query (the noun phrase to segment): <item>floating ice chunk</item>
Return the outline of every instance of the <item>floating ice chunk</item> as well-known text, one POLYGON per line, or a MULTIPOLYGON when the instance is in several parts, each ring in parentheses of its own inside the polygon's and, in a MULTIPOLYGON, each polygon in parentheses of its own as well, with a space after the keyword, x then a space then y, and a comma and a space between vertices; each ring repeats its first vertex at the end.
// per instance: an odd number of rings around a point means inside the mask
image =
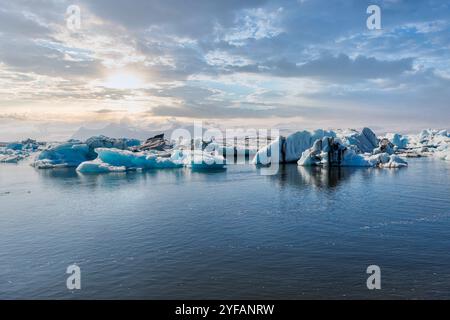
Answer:
POLYGON ((183 162, 179 160, 174 157, 168 158, 158 156, 158 154, 153 152, 133 152, 126 150, 112 149, 102 148, 98 148, 94 150, 98 155, 98 159, 107 164, 118 167, 135 168, 149 169, 154 168, 177 168, 183 166, 183 162))
POLYGON ((53 144, 49 146, 41 152, 34 163, 34 166, 41 169, 45 168, 60 167, 76 167, 83 162, 93 160, 97 157, 96 148, 108 148, 125 149, 140 142, 135 139, 130 140, 126 139, 115 139, 102 136, 88 138, 85 143, 77 140, 69 140, 68 142, 57 144, 53 144))
POLYGON ((16 163, 28 157, 35 151, 39 148, 40 144, 39 144, 34 140, 28 139, 21 142, 6 143, 2 143, 0 147, 0 163, 16 163))
POLYGON ((399 157, 394 155, 390 155, 386 152, 373 155, 367 153, 363 154, 356 153, 354 149, 346 147, 339 138, 329 137, 325 137, 320 140, 316 140, 311 148, 303 152, 301 157, 298 162, 298 166, 339 166, 344 167, 348 166, 355 167, 389 167, 389 168, 406 166, 407 164, 404 160, 399 157))
POLYGON ((22 150, 23 146, 22 143, 11 143, 7 145, 6 144, 6 149, 15 150, 22 150))
POLYGON ((214 169, 222 169, 225 165, 225 161, 223 157, 219 155, 201 151, 197 151, 175 150, 170 157, 163 157, 157 152, 153 151, 133 152, 126 150, 122 150, 111 148, 98 148, 94 150, 98 156, 97 160, 83 162, 78 166, 77 171, 84 173, 96 173, 122 171, 140 169, 154 169, 177 168, 187 166, 193 169, 209 170, 214 169))
POLYGON ((316 140, 311 148, 303 152, 301 157, 298 162, 298 165, 303 166, 346 166, 369 167, 373 166, 371 162, 362 154, 358 154, 352 149, 347 148, 341 141, 339 138, 329 137, 325 137, 320 140, 316 140))
POLYGON ((408 153, 407 151, 407 156, 435 156, 442 159, 446 159, 446 149, 447 151, 450 144, 450 133, 446 130, 441 130, 427 129, 422 131, 417 135, 408 135, 409 142, 408 147, 410 149, 408 153))
POLYGON ((379 163, 379 166, 385 168, 397 168, 404 167, 408 166, 407 162, 403 159, 396 155, 390 155, 388 161, 379 163))
POLYGON ((86 161, 82 163, 78 166, 76 170, 82 173, 99 173, 118 172, 123 172, 127 170, 128 169, 124 166, 112 166, 106 163, 104 163, 98 159, 91 161, 86 161))
POLYGON ((15 153, 11 154, 0 154, 0 163, 17 163, 21 160, 25 158, 23 155, 15 153))
POLYGON ((379 141, 374 132, 369 128, 365 127, 361 132, 354 130, 349 131, 351 132, 345 132, 339 136, 345 145, 353 149, 358 153, 372 153, 374 149, 379 146, 379 141))
POLYGON ((398 147, 391 143, 389 139, 385 138, 379 140, 379 147, 375 148, 372 153, 375 154, 386 153, 390 154, 394 154, 398 149, 398 147))
POLYGON ((397 133, 390 133, 386 135, 386 138, 390 140, 389 141, 400 149, 404 149, 407 148, 409 141, 408 137, 397 133))
POLYGON ((448 161, 450 161, 450 145, 442 145, 438 148, 437 149, 435 155, 440 159, 448 161))
POLYGON ((193 150, 195 151, 187 150, 176 150, 172 156, 172 158, 182 162, 185 166, 189 167, 194 170, 212 170, 223 169, 226 163, 224 157, 218 154, 218 152, 210 152, 199 150, 193 150))
POLYGON ((313 132, 305 131, 300 131, 290 135, 286 138, 284 137, 280 137, 267 146, 260 149, 256 154, 253 160, 253 164, 269 164, 272 158, 279 159, 279 163, 298 161, 304 151, 311 147, 314 142, 318 139, 321 139, 325 136, 335 137, 335 133, 332 131, 327 131, 319 129, 313 132), (271 155, 272 151, 277 152, 277 155, 271 155))
POLYGON ((418 142, 423 145, 428 146, 438 146, 446 143, 450 140, 450 136, 447 130, 441 130, 425 129, 427 130, 422 130, 420 134, 418 136, 418 142))
POLYGON ((42 169, 44 168, 61 167, 76 167, 81 163, 88 160, 92 160, 93 159, 88 159, 89 149, 87 145, 82 143, 78 141, 72 141, 64 143, 50 145, 47 149, 41 152, 34 163, 34 167, 42 169))

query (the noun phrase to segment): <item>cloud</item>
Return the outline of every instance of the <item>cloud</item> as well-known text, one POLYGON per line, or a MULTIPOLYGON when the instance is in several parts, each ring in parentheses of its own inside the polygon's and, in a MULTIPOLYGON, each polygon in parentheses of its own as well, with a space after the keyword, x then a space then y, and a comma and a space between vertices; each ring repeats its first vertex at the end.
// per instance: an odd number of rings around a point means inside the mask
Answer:
POLYGON ((449 121, 447 104, 450 73, 450 36, 449 3, 431 0, 419 1, 374 1, 382 7, 382 31, 369 31, 366 27, 368 1, 353 0, 313 1, 279 0, 221 1, 199 0, 193 2, 178 0, 137 0, 132 2, 116 0, 76 1, 81 7, 82 29, 72 33, 65 25, 65 12, 71 1, 36 0, 32 1, 20 0, 9 2, 0 0, 0 114, 3 120, 28 123, 48 117, 54 122, 99 121, 125 116, 136 121, 162 121, 168 117, 233 120, 246 124, 252 119, 301 118, 306 122, 322 123, 321 118, 337 124, 351 122, 344 120, 343 115, 358 121, 378 119, 377 111, 392 119, 403 114, 421 120, 449 121), (120 78, 132 74, 141 85, 137 88, 120 86, 120 78), (112 75, 118 88, 108 88, 104 85, 112 75))
POLYGON ((180 35, 197 38, 209 34, 216 24, 224 26, 228 26, 232 24, 235 17, 235 13, 242 9, 258 7, 264 4, 265 0, 251 0, 247 1, 235 0, 221 1, 197 0, 194 5, 190 1, 178 0, 152 1, 142 0, 135 0, 131 6, 128 1, 118 0, 99 0, 95 1, 86 1, 86 5, 97 15, 105 19, 117 22, 128 28, 135 29, 144 29, 156 26, 159 28, 163 28, 165 32, 180 35))
POLYGON ((244 72, 250 72, 263 73, 281 77, 314 77, 338 80, 341 79, 354 80, 363 79, 386 78, 394 76, 404 72, 412 70, 413 58, 407 58, 391 61, 381 60, 371 57, 358 56, 352 59, 343 53, 337 56, 326 55, 317 59, 298 64, 286 60, 270 61, 264 64, 258 65, 249 65, 235 69, 244 72))

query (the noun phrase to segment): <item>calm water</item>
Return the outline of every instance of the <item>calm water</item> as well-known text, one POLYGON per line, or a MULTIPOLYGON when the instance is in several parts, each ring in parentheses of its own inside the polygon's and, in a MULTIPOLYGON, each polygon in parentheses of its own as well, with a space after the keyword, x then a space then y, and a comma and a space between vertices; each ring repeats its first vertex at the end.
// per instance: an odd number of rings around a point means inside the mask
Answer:
POLYGON ((0 298, 289 298, 450 298, 450 163, 428 159, 411 159, 409 168, 398 170, 360 169, 310 170, 291 165, 284 166, 277 176, 261 176, 253 166, 230 166, 227 171, 210 173, 192 172, 184 169, 122 174, 79 175, 73 170, 36 170, 25 163, 17 165, 0 164, 0 298), (66 289, 66 267, 75 262, 82 268, 82 290, 71 292, 66 289), (366 287, 366 267, 374 263, 381 267, 382 291, 369 291, 366 287))

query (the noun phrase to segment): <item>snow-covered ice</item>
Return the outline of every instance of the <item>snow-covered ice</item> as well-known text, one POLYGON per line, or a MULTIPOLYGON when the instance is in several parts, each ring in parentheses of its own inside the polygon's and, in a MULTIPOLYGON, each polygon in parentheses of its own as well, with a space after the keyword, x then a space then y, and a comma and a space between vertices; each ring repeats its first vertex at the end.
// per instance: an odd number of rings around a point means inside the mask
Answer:
POLYGON ((388 138, 390 142, 399 149, 406 149, 408 146, 409 141, 407 136, 404 136, 400 134, 396 133, 388 133, 386 136, 387 140, 388 138))
POLYGON ((312 132, 308 131, 301 131, 291 134, 286 138, 280 137, 268 145, 260 149, 256 154, 253 160, 253 164, 268 164, 266 160, 269 157, 279 159, 279 163, 290 162, 294 162, 298 160, 303 152, 312 146, 312 145, 317 139, 321 139, 325 136, 335 136, 334 131, 327 131, 320 129, 312 132), (273 150, 279 153, 276 155, 272 155, 271 152, 273 150))
POLYGON ((298 162, 298 165, 303 166, 340 166, 344 167, 348 166, 357 167, 371 167, 394 168, 407 166, 406 162, 398 156, 387 153, 386 152, 374 154, 366 153, 357 153, 355 149, 347 146, 339 138, 331 137, 325 137, 315 141, 312 147, 302 153, 302 155, 298 162))
POLYGON ((224 169, 226 162, 224 157, 218 154, 218 152, 211 152, 199 150, 176 150, 172 156, 173 157, 182 161, 184 165, 194 170, 207 170, 224 169))
POLYGON ((83 162, 78 166, 76 170, 82 173, 98 173, 119 172, 123 172, 128 170, 125 166, 112 166, 108 164, 103 162, 99 159, 95 159, 97 160, 83 162))
POLYGON ((360 133, 356 130, 350 130, 338 131, 337 135, 342 141, 346 145, 354 150, 359 153, 372 153, 375 148, 379 147, 379 140, 376 135, 371 129, 366 127, 365 129, 364 127, 360 133))

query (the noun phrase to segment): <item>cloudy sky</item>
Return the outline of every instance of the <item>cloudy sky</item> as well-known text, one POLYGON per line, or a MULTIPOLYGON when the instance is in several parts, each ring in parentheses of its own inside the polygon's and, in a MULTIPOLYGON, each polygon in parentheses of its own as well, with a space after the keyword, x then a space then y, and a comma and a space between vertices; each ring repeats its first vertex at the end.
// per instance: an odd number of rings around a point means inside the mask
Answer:
POLYGON ((145 129, 167 123, 189 122, 200 119, 223 126, 255 127, 336 128, 370 126, 376 129, 409 131, 427 127, 450 128, 450 1, 434 0, 325 1, 313 0, 272 1, 252 0, 127 0, 64 1, 60 0, 0 1, 0 141, 30 137, 66 138, 80 126, 97 127, 116 122, 145 129), (368 30, 366 9, 371 4, 380 5, 382 30, 368 30), (81 28, 74 31, 68 28, 66 11, 69 5, 77 5, 81 10, 81 28))

